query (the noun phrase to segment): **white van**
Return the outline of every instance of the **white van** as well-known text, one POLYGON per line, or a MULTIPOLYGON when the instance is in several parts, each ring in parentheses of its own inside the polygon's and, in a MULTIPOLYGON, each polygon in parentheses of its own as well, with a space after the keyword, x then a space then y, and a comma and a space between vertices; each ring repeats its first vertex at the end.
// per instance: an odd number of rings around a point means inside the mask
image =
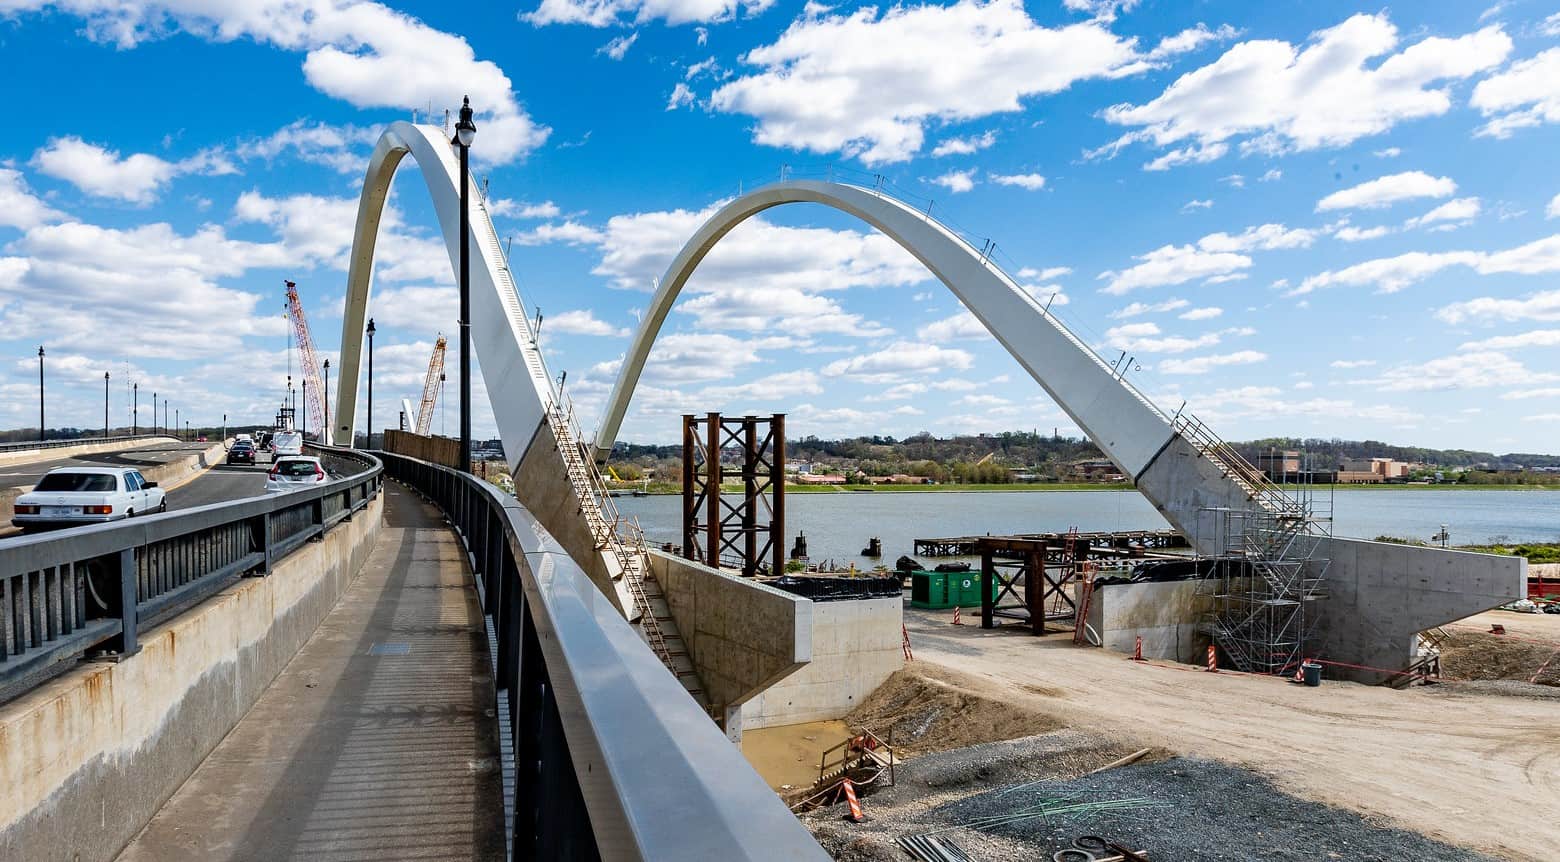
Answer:
POLYGON ((273 459, 285 456, 297 456, 302 454, 303 446, 303 438, 301 433, 294 431, 283 431, 275 434, 271 440, 273 459))

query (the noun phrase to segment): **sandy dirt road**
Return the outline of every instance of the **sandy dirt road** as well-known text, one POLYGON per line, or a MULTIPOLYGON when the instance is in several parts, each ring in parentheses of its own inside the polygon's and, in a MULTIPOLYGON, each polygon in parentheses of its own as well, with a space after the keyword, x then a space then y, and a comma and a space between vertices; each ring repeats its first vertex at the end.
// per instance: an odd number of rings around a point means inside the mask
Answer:
MULTIPOLYGON (((950 626, 948 613, 913 610, 906 606, 905 617, 917 661, 938 664, 991 680, 994 695, 1049 712, 1073 726, 1091 728, 1185 754, 1214 758, 1261 771, 1291 793, 1376 816, 1438 839, 1516 860, 1560 859, 1560 701, 1475 693, 1449 685, 1400 691, 1334 681, 1311 689, 1270 678, 1207 672, 1168 663, 1135 663, 1118 653, 1073 646, 1067 634, 1037 639, 1016 629, 985 631, 976 625, 950 626)), ((1547 628, 1548 621, 1516 620, 1524 632, 1547 628)), ((1469 621, 1487 628, 1489 614, 1469 621)))

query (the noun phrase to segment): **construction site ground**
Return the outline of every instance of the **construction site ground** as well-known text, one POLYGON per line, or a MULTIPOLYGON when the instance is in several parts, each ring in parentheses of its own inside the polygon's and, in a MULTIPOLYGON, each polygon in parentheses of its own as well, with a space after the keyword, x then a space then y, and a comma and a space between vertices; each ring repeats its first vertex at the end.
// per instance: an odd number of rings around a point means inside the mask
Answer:
MULTIPOLYGON (((1158 662, 1135 663, 1119 653, 1074 646, 1067 634, 1036 638, 1017 627, 987 631, 975 625, 951 626, 949 613, 907 608, 904 613, 916 661, 846 720, 881 732, 892 722, 905 755, 952 748, 902 772, 900 794, 919 797, 903 804, 928 810, 1008 784, 1074 777, 1125 752, 1149 746, 1167 765, 1122 767, 1133 787, 1191 794, 1176 805, 1203 813, 1208 831, 1236 824, 1241 849, 1207 847, 1154 858, 1241 858, 1456 859, 1476 857, 1430 843, 1395 854, 1372 855, 1412 838, 1389 827, 1505 859, 1560 859, 1560 822, 1552 814, 1560 793, 1560 703, 1545 697, 1510 697, 1507 693, 1551 694, 1555 689, 1509 679, 1505 687, 1490 691, 1486 683, 1450 683, 1402 690, 1332 681, 1313 689, 1274 679, 1158 662), (969 780, 944 782, 945 793, 927 785, 926 772, 942 770, 936 759, 965 757, 986 741, 1035 736, 1017 743, 1039 747, 1040 753, 964 767, 969 780), (1352 819, 1360 828, 1358 847, 1306 856, 1304 841, 1340 829, 1352 819), (1284 820, 1286 811, 1312 825, 1309 839, 1284 820), (1269 795, 1248 807, 1243 792, 1269 795), (1182 774, 1198 776, 1190 782, 1168 780, 1182 774), (1215 824, 1223 810, 1230 824, 1215 824), (1280 805, 1286 793, 1299 799, 1280 805)), ((1460 623, 1452 632, 1473 635, 1499 621, 1511 635, 1560 643, 1560 617, 1491 612, 1460 623)), ((868 841, 856 850, 832 840, 839 808, 808 816, 820 835, 843 858, 873 858, 868 841)), ((1050 858, 1032 839, 991 858, 1050 858)), ((893 797, 868 802, 869 813, 893 817, 893 797)), ((972 840, 1008 840, 959 829, 972 840)))

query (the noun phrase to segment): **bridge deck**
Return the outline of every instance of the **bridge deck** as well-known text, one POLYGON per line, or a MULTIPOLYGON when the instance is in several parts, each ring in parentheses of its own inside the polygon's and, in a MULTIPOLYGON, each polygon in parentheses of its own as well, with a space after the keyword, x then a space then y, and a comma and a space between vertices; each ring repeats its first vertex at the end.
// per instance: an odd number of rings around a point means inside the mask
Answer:
POLYGON ((485 633, 470 574, 457 539, 435 511, 393 482, 388 484, 383 534, 362 572, 306 645, 245 717, 118 858, 123 862, 182 860, 327 860, 502 859, 504 852, 499 755, 485 633))

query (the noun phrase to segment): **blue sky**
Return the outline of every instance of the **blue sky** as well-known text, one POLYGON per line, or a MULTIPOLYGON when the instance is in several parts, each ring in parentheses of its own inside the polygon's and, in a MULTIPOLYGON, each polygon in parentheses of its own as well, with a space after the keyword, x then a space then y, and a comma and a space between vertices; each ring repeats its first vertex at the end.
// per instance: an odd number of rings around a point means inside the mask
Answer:
MULTIPOLYGON (((1531 0, 1354 7, 1345 3, 969 2, 897 7, 727 0, 549 0, 475 5, 287 0, 0 0, 0 91, 18 111, 0 152, 0 427, 36 422, 36 346, 50 348, 50 424, 100 425, 103 371, 112 372, 115 424, 129 421, 128 383, 158 391, 199 421, 267 420, 281 400, 288 362, 282 279, 298 281, 320 351, 335 355, 353 213, 368 153, 385 123, 455 108, 467 92, 478 111, 477 159, 527 304, 543 310, 546 355, 588 417, 601 405, 654 280, 711 207, 782 172, 884 175, 897 191, 999 251, 997 260, 1107 357, 1135 356, 1129 379, 1172 411, 1182 402, 1231 440, 1283 434, 1554 453, 1560 388, 1560 4, 1531 0)), ((818 207, 775 210, 731 233, 689 285, 663 332, 621 437, 669 443, 683 411, 787 411, 795 436, 1071 428, 1045 394, 912 258, 869 228, 818 207)), ((393 404, 416 395, 436 333, 453 333, 456 302, 447 260, 411 166, 398 179, 376 273, 376 425, 393 424, 393 404)), ((476 399, 475 432, 493 432, 484 398, 476 399)))

